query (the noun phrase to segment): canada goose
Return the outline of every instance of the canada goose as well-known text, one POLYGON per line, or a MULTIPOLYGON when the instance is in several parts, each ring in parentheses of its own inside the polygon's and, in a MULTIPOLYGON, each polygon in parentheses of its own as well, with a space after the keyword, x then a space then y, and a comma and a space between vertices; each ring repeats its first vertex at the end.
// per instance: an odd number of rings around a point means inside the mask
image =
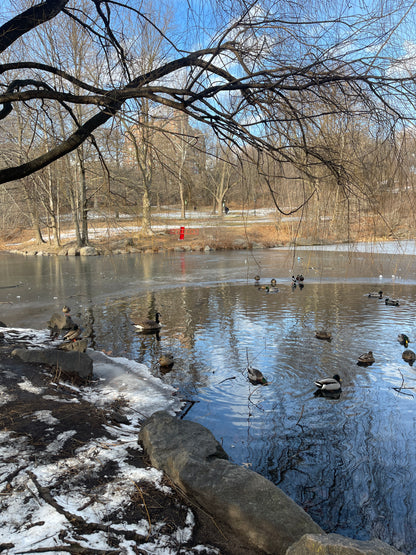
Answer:
POLYGON ((383 297, 383 293, 381 290, 377 292, 370 292, 368 295, 369 298, 377 298, 382 299, 383 297))
POLYGON ((261 371, 250 366, 247 369, 248 377, 249 381, 254 384, 258 384, 265 385, 268 383, 266 378, 263 375, 261 371))
POLYGON ((409 339, 407 335, 405 334, 399 333, 397 339, 401 345, 404 345, 407 349, 407 347, 409 343, 409 339))
POLYGON ((315 337, 319 339, 324 340, 330 341, 332 336, 331 337, 331 333, 324 330, 319 330, 315 331, 315 337))
POLYGON ((416 356, 415 352, 409 349, 405 349, 407 350, 403 351, 402 356, 403 360, 411 364, 416 360, 416 356))
POLYGON ((399 306, 399 301, 397 300, 395 300, 387 298, 385 300, 385 304, 391 306, 399 306))
POLYGON ((157 330, 161 328, 160 318, 161 314, 157 311, 155 315, 155 320, 147 319, 134 323, 134 325, 138 330, 147 331, 152 331, 157 330))
POLYGON ((370 365, 374 363, 375 361, 372 351, 367 352, 369 353, 365 353, 359 356, 357 364, 362 365, 370 365))
POLYGON ((80 338, 81 334, 82 336, 82 331, 80 327, 77 324, 76 327, 73 329, 69 331, 64 335, 63 339, 67 341, 75 341, 80 338))
POLYGON ((167 354, 162 354, 159 359, 159 365, 162 367, 172 367, 174 363, 173 355, 170 353, 165 353, 167 354))
POLYGON ((340 375, 336 374, 332 377, 328 377, 315 381, 314 383, 318 388, 318 390, 324 393, 328 392, 329 393, 341 392, 341 381, 340 375))

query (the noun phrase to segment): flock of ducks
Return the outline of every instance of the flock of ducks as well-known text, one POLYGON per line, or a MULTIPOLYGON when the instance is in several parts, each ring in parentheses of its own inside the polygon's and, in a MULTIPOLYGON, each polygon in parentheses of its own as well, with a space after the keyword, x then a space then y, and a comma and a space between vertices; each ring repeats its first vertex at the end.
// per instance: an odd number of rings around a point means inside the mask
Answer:
MULTIPOLYGON (((314 381, 314 384, 317 388, 315 395, 322 395, 337 398, 341 392, 341 386, 342 380, 338 374, 314 381)), ((397 339, 406 349, 402 354, 402 358, 411 365, 416 361, 416 355, 412 350, 407 349, 409 342, 409 338, 406 334, 400 333, 397 339)), ((249 366, 247 370, 249 381, 254 384, 264 385, 268 384, 267 380, 260 371, 249 366)), ((358 357, 357 364, 361 366, 368 366, 374 363, 375 359, 372 350, 362 354, 358 357)), ((315 331, 315 338, 322 340, 331 341, 332 337, 331 333, 326 330, 322 329, 315 331)), ((296 287, 297 284, 302 284, 305 278, 301 274, 296 276, 292 276, 292 287, 296 287)), ((383 299, 383 290, 375 292, 370 292, 367 296, 371 298, 383 299)), ((400 306, 399 300, 394 300, 387 297, 384 300, 386 305, 391 306, 400 306)), ((260 276, 256 275, 254 278, 256 285, 261 289, 269 290, 269 286, 259 286, 260 276)), ((276 279, 271 279, 271 286, 276 287, 276 279)))
MULTIPOLYGON (((315 395, 321 395, 336 396, 340 394, 342 380, 338 374, 314 381, 314 383, 317 388, 315 395)), ((160 321, 161 314, 156 311, 154 320, 150 319, 145 319, 134 322, 134 326, 138 331, 145 332, 155 332, 159 331, 162 325, 160 321)), ((248 378, 251 383, 257 385, 268 385, 267 380, 261 371, 249 365, 247 369, 248 378)), ((412 350, 408 349, 409 339, 406 334, 402 333, 398 335, 398 341, 406 348, 402 355, 403 359, 411 364, 416 360, 416 355, 412 350)), ((260 275, 254 277, 255 284, 258 288, 267 292, 278 292, 276 279, 271 279, 270 285, 260 285, 260 275)), ((358 357, 357 364, 363 366, 368 366, 374 363, 375 359, 372 351, 368 351, 358 357)), ((169 353, 160 355, 159 362, 161 368, 172 368, 174 361, 173 355, 169 353)), ((331 333, 322 329, 315 331, 315 338, 322 340, 331 341, 332 337, 331 333)), ((70 330, 64 339, 72 340, 77 338, 82 333, 80 329, 70 330)), ((292 288, 298 284, 303 286, 304 276, 300 274, 296 276, 292 276, 292 288)), ((383 299, 383 293, 381 290, 376 292, 370 292, 368 295, 369 298, 383 299)), ((399 301, 385 297, 385 304, 392 306, 399 306, 399 301)), ((69 313, 69 307, 64 307, 63 312, 67 312, 69 313)))

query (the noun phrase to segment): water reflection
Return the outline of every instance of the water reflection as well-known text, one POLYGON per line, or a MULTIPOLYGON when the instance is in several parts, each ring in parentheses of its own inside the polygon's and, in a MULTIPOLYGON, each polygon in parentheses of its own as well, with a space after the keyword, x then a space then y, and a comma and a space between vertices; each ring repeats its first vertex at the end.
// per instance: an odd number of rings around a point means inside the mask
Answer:
POLYGON ((153 373, 179 388, 183 397, 189 400, 187 418, 203 423, 215 434, 234 461, 251 467, 280 486, 325 529, 359 538, 377 537, 408 553, 416 554, 416 447, 414 443, 416 419, 416 371, 402 357, 405 348, 396 340, 399 333, 408 335, 411 349, 416 340, 414 321, 416 284, 413 280, 385 279, 380 284, 379 273, 414 276, 415 257, 381 257, 363 254, 307 253, 292 272, 291 260, 286 253, 256 253, 262 269, 261 283, 269 283, 274 276, 280 292, 272 294, 253 286, 253 273, 246 253, 207 256, 127 257, 111 260, 49 262, 25 261, 35 270, 30 280, 21 263, 9 264, 0 285, 24 282, 21 301, 15 301, 12 289, 0 289, 1 300, 14 300, 0 316, 7 323, 9 317, 28 325, 28 310, 42 321, 69 299, 73 314, 79 312, 83 324, 92 326, 94 346, 118 356, 126 356, 148 365, 153 373), (336 398, 315 396, 315 380, 336 374, 342 377, 342 393, 336 398), (138 334, 131 322, 145 316, 152 318, 157 310, 162 314, 160 334, 138 334), (246 371, 251 364, 267 377, 267 387, 250 384, 246 371), (381 289, 391 298, 400 299, 400 306, 388 307, 383 300, 368 297, 369 292, 381 289), (175 363, 167 374, 158 363, 163 353, 172 353, 175 363), (370 366, 357 366, 360 353, 372 351, 376 361, 370 366), (291 287, 291 275, 304 274, 303 289, 291 287), (315 336, 316 330, 331 330, 331 341, 323 341, 315 336))

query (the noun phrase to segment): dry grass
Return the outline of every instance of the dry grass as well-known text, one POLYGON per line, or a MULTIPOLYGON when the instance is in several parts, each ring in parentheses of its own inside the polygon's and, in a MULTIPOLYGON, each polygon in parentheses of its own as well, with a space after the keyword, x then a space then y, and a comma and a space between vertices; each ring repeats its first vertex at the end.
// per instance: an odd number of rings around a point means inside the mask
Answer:
MULTIPOLYGON (((394 231, 380 220, 376 220, 370 215, 348 222, 348 228, 345 222, 338 223, 333 221, 328 222, 304 221, 295 220, 289 221, 276 219, 275 223, 256 222, 250 223, 229 218, 216 218, 201 220, 191 219, 184 221, 179 219, 168 220, 169 230, 155 232, 151 237, 145 237, 127 230, 127 226, 137 224, 137 219, 127 220, 109 232, 108 222, 94 220, 92 224, 96 235, 89 243, 105 253, 117 251, 130 252, 157 252, 178 249, 186 249, 196 251, 203 250, 207 245, 215 249, 249 249, 255 246, 271 247, 276 246, 290 246, 294 244, 313 244, 343 242, 367 241, 410 238, 410 231, 404 223, 395 225, 394 231), (178 230, 183 224, 186 230, 184 239, 180 241, 178 230), (204 222, 210 223, 209 227, 204 227, 204 222), (102 234, 96 234, 101 228, 102 234), (178 233, 171 233, 174 228, 178 233)), ((53 254, 77 246, 74 240, 63 242, 60 247, 49 243, 36 244, 32 230, 17 228, 9 231, 0 238, 0 250, 9 250, 25 252, 32 254, 40 251, 53 254)), ((155 226, 168 222, 162 220, 155 220, 155 226)), ((62 229, 63 234, 71 229, 62 229)))

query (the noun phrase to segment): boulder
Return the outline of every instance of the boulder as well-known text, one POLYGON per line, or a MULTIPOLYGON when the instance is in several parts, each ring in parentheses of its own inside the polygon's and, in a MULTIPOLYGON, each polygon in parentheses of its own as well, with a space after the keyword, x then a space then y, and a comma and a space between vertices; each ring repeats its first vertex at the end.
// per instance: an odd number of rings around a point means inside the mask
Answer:
POLYGON ((363 541, 351 539, 338 534, 318 535, 307 534, 294 544, 288 548, 285 555, 303 555, 308 554, 331 555, 399 555, 401 552, 377 539, 367 541, 363 541))
POLYGON ((12 355, 17 356, 25 362, 46 364, 56 367, 69 376, 78 376, 83 379, 88 379, 92 377, 93 367, 93 360, 85 353, 73 351, 68 352, 55 349, 33 349, 17 348, 12 351, 12 355))
POLYGON ((69 315, 64 313, 53 313, 50 319, 47 323, 47 325, 51 332, 51 335, 55 334, 59 334, 62 330, 71 330, 76 329, 77 326, 69 315))
POLYGON ((229 527, 240 537, 257 549, 272 554, 284 554, 289 546, 299 540, 306 534, 325 534, 306 512, 270 481, 255 472, 231 463, 222 447, 208 429, 198 423, 180 420, 162 411, 156 413, 142 426, 139 436, 150 459, 153 466, 164 471, 185 493, 206 511, 221 525, 229 527))
POLYGON ((98 252, 96 248, 91 246, 84 246, 86 247, 81 247, 79 250, 79 255, 82 256, 94 256, 98 255, 98 252))
POLYGON ((66 341, 60 344, 58 347, 59 350, 68 351, 72 351, 81 352, 85 353, 88 346, 88 339, 84 338, 79 340, 73 341, 66 341))

